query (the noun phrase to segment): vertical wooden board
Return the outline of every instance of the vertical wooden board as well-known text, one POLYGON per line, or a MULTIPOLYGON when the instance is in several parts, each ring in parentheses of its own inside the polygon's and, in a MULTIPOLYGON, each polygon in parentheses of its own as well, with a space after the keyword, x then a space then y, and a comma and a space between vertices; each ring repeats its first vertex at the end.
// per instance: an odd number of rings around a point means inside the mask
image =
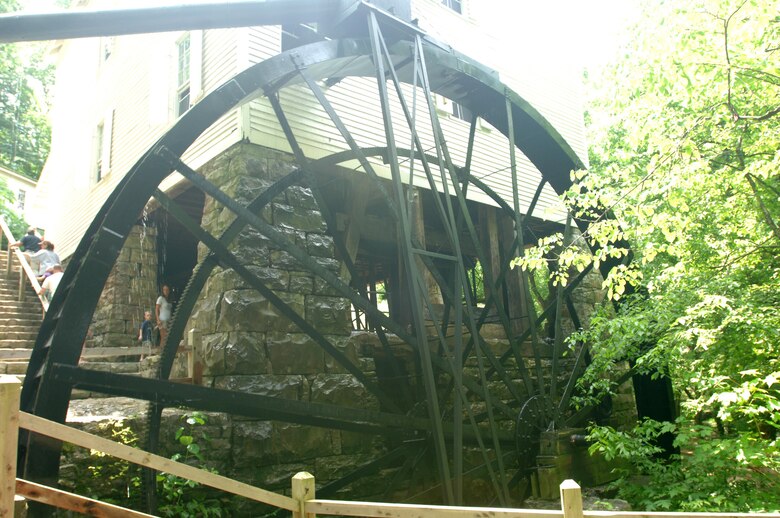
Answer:
POLYGON ((19 410, 21 387, 21 382, 14 376, 0 375, 0 501, 0 517, 13 517, 15 507, 17 451, 19 422, 19 410))
POLYGON ((292 483, 291 494, 292 498, 300 504, 299 511, 293 513, 293 518, 317 518, 314 513, 305 513, 306 501, 315 499, 315 480, 314 476, 307 472, 300 472, 292 477, 292 483))
POLYGON ((583 518, 583 506, 580 486, 573 480, 568 479, 563 481, 560 486, 561 505, 564 516, 564 518, 583 518))

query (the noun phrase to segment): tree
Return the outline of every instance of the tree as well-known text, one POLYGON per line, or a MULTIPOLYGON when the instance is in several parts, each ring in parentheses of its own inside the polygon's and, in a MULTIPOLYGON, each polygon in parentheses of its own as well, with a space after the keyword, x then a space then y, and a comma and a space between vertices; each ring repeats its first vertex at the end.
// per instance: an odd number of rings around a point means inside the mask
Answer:
MULTIPOLYGON (((50 142, 50 129, 44 113, 47 91, 51 86, 53 74, 52 67, 44 65, 42 46, 27 46, 23 51, 18 45, 6 44, 0 46, 0 163, 8 168, 37 181, 48 154, 50 142)), ((9 12, 18 10, 19 6, 16 0, 0 0, 0 12, 9 12)))
MULTIPOLYGON (((19 238, 26 233, 27 224, 23 218, 13 209, 14 196, 12 192, 8 187, 5 179, 0 178, 0 215, 6 222, 15 238, 19 238)), ((0 239, 4 248, 7 244, 6 239, 0 239)))
MULTIPOLYGON (((589 110, 590 170, 574 173, 578 181, 566 199, 580 216, 598 221, 586 237, 599 249, 595 257, 567 259, 558 275, 565 278, 566 268, 628 253, 609 244, 626 236, 634 254, 632 266, 616 269, 606 281, 613 299, 622 300, 616 309, 609 305, 593 318, 590 328, 574 337, 591 345, 595 359, 581 383, 580 404, 596 399, 611 389, 603 374, 619 359, 630 359, 638 372, 671 377, 679 404, 679 418, 673 423, 643 422, 630 432, 593 427, 594 449, 632 461, 633 473, 650 477, 637 485, 627 476, 619 486, 623 495, 640 508, 697 511, 755 511, 780 509, 780 276, 780 69, 780 18, 773 3, 754 0, 700 0, 683 2, 648 1, 622 59, 590 82, 594 93, 589 110), (681 454, 668 461, 659 459, 653 439, 666 432, 674 432, 681 454), (629 296, 628 284, 636 285, 636 293, 629 296)), ((521 263, 526 267, 555 247, 547 243, 521 263)))

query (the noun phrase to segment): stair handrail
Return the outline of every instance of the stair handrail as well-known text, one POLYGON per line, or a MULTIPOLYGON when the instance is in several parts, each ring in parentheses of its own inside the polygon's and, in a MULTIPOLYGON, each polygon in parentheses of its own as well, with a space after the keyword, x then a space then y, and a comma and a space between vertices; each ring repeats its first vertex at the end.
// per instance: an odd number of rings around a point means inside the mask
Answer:
POLYGON ((14 253, 20 265, 19 300, 23 300, 24 288, 24 274, 27 277, 39 300, 43 308, 44 312, 48 310, 49 303, 45 296, 41 294, 41 286, 27 259, 26 255, 17 248, 13 249, 11 245, 17 242, 6 222, 2 215, 0 215, 0 227, 8 242, 6 273, 6 278, 10 277, 12 257, 14 253))

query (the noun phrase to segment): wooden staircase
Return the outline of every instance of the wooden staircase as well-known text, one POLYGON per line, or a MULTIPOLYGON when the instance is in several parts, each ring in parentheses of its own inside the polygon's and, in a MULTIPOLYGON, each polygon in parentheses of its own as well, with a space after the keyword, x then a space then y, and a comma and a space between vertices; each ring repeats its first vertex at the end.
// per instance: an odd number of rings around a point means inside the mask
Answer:
POLYGON ((42 308, 39 300, 26 278, 23 279, 23 300, 19 302, 19 268, 14 259, 10 275, 6 277, 8 256, 4 250, 0 255, 0 374, 16 375, 22 380, 27 369, 27 360, 32 349, 42 320, 42 308))

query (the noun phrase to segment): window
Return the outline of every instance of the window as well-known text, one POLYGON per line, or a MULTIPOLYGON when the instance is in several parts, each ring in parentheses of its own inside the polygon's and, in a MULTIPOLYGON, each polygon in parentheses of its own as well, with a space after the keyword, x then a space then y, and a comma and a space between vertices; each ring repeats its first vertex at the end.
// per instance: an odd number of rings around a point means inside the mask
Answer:
POLYGON ((472 114, 470 110, 462 105, 458 103, 453 101, 451 102, 452 108, 451 112, 453 116, 464 121, 471 122, 472 114))
POLYGON ((190 73, 191 69, 190 56, 190 35, 189 33, 177 42, 177 71, 176 110, 175 115, 178 117, 185 113, 190 107, 191 91, 190 86, 190 73))
POLYGON ((300 24, 287 24, 282 26, 281 49, 284 51, 307 44, 319 41, 323 39, 317 32, 317 23, 302 23, 300 24))
POLYGON ((95 134, 96 143, 95 148, 94 177, 96 182, 100 182, 110 172, 112 152, 112 142, 113 110, 111 110, 97 126, 95 134))
POLYGON ((16 207, 21 211, 23 211, 25 207, 26 195, 26 191, 22 189, 19 189, 17 194, 16 201, 16 207))
POLYGON ((101 55, 103 61, 107 61, 113 53, 115 42, 115 37, 106 37, 101 39, 101 55))
POLYGON ((462 13, 462 0, 441 0, 442 4, 458 13, 462 13))

